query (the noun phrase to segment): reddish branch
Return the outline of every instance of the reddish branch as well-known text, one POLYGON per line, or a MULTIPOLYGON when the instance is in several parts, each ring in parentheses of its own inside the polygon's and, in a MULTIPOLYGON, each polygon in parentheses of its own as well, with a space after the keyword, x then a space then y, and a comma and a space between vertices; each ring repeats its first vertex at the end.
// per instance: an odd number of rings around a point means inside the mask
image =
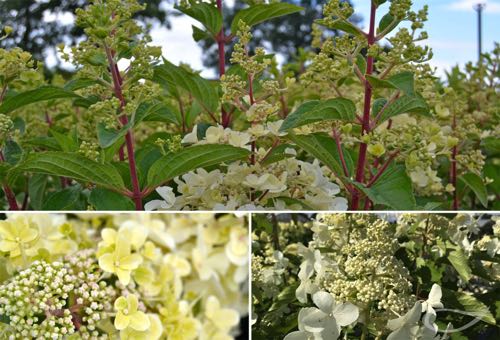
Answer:
MULTIPOLYGON (((143 210, 142 201, 142 196, 140 188, 135 160, 134 142, 131 129, 128 129, 125 137, 129 166, 133 192, 133 199, 135 203, 136 210, 143 210)), ((122 80, 117 66, 114 60, 112 51, 106 46, 105 49, 112 76, 115 96, 120 100, 120 110, 122 111, 126 104, 122 89, 122 80)), ((123 127, 128 123, 128 118, 125 113, 118 117, 123 127)))
MULTIPOLYGON (((369 83, 365 82, 364 108, 362 122, 362 136, 370 132, 370 114, 372 94, 372 89, 369 83)), ((364 142, 360 144, 358 160, 356 170, 356 181, 363 184, 365 180, 365 171, 368 145, 364 142)), ((375 2, 371 1, 370 22, 370 26, 367 39, 368 41, 368 47, 372 46, 375 42, 375 28, 376 6, 375 2)), ((351 207, 352 210, 359 210, 360 193, 359 190, 353 192, 351 207)), ((367 66, 365 78, 373 73, 374 65, 374 58, 370 55, 367 59, 367 66)))

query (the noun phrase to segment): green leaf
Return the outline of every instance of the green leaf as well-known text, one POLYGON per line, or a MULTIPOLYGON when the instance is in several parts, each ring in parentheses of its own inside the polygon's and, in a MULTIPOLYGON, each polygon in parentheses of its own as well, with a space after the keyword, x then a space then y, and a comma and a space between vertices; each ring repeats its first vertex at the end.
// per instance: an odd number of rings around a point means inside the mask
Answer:
POLYGON ((386 80, 371 75, 367 75, 366 78, 373 88, 383 88, 398 89, 408 95, 413 96, 414 94, 414 74, 411 72, 405 71, 392 76, 386 80))
POLYGON ((234 18, 231 25, 231 33, 235 35, 237 33, 238 27, 240 20, 244 21, 247 25, 251 27, 258 24, 271 19, 290 14, 299 12, 303 10, 303 8, 298 6, 286 3, 274 3, 270 4, 258 4, 242 10, 237 13, 234 18))
POLYGON ((14 165, 18 163, 22 156, 23 152, 22 148, 15 141, 11 140, 7 140, 3 149, 4 156, 6 162, 12 165, 14 165))
POLYGON ((97 126, 97 135, 100 147, 105 149, 115 144, 117 141, 125 136, 131 125, 131 121, 119 130, 111 129, 106 128, 106 124, 100 122, 97 126))
POLYGON ((199 42, 199 41, 211 38, 213 38, 211 34, 210 33, 199 28, 193 25, 192 24, 192 29, 193 31, 192 36, 195 41, 195 42, 199 42))
POLYGON ((66 152, 74 152, 78 150, 79 150, 79 146, 78 139, 76 133, 76 129, 74 129, 71 133, 65 132, 67 133, 62 133, 55 130, 56 129, 51 129, 50 132, 57 142, 62 150, 66 152))
POLYGON ((135 210, 135 206, 131 199, 118 193, 105 189, 100 188, 96 188, 92 190, 88 201, 99 211, 107 211, 111 210, 118 211, 122 211, 135 210))
POLYGON ((496 156, 500 155, 500 138, 492 137, 488 137, 481 140, 481 145, 489 156, 496 156))
MULTIPOLYGON (((335 141, 328 135, 321 133, 313 133, 315 134, 303 135, 295 135, 291 134, 287 137, 301 148, 316 158, 333 171, 338 177, 343 177, 344 173, 340 158, 335 141)), ((344 155, 349 173, 352 175, 354 166, 349 153, 344 149, 344 155)))
POLYGON ((415 210, 416 202, 413 192, 411 180, 407 175, 404 166, 398 165, 390 165, 386 170, 371 187, 367 188, 359 183, 354 182, 353 184, 366 194, 373 203, 383 205, 391 208, 395 210, 415 210))
POLYGON ((71 178, 84 182, 92 183, 107 188, 118 190, 125 188, 124 182, 117 171, 112 165, 95 162, 77 153, 55 152, 40 152, 30 154, 9 172, 9 180, 12 182, 19 173, 26 172, 38 173, 71 178))
POLYGON ((33 103, 50 100, 57 99, 81 99, 84 103, 87 99, 80 96, 71 91, 62 88, 51 86, 43 86, 36 89, 17 94, 13 96, 9 97, 4 101, 0 107, 0 114, 6 114, 20 108, 33 103))
POLYGON ((44 195, 46 190, 47 182, 47 175, 41 174, 34 174, 29 180, 28 187, 28 191, 30 202, 31 207, 35 210, 42 210, 44 199, 44 195))
POLYGON ((401 97, 396 100, 385 109, 380 118, 378 122, 379 124, 391 118, 400 114, 407 113, 413 113, 422 115, 430 117, 429 108, 427 104, 423 98, 419 96, 410 96, 406 95, 401 97))
POLYGON ((192 94, 195 99, 197 99, 200 105, 210 112, 214 112, 219 107, 219 102, 217 93, 211 82, 196 74, 190 72, 181 67, 176 66, 164 59, 164 64, 155 67, 153 80, 167 87, 169 91, 171 91, 174 96, 179 96, 177 88, 180 88, 192 94))
POLYGON ((356 36, 362 37, 363 35, 362 31, 354 24, 346 20, 340 19, 336 21, 332 24, 327 24, 324 20, 320 19, 321 20, 317 20, 318 23, 327 27, 333 30, 340 30, 349 34, 356 36))
POLYGON ((351 100, 343 98, 337 98, 324 101, 310 101, 303 104, 294 112, 287 116, 282 125, 279 131, 285 131, 294 128, 313 123, 334 120, 351 121, 355 119, 356 106, 351 100))
POLYGON ((74 91, 96 85, 101 85, 105 86, 106 85, 97 80, 88 78, 77 78, 79 79, 74 79, 70 81, 64 85, 64 89, 70 91, 74 91))
POLYGON ((356 65, 357 65, 359 69, 362 74, 365 74, 367 69, 367 62, 363 55, 359 54, 356 57, 356 65))
POLYGON ((177 118, 173 112, 164 104, 160 102, 155 103, 143 102, 138 107, 134 115, 130 121, 119 130, 113 129, 108 129, 104 123, 98 123, 97 128, 97 133, 100 147, 105 149, 115 144, 119 139, 123 138, 131 127, 136 126, 142 121, 160 121, 178 124, 177 118))
POLYGON ((397 27, 401 21, 399 20, 394 20, 394 18, 390 13, 386 13, 382 18, 379 23, 378 29, 377 30, 377 34, 379 34, 385 30, 385 36, 397 27))
POLYGON ((217 165, 223 162, 229 162, 244 159, 248 157, 250 153, 248 150, 228 145, 209 144, 197 145, 183 149, 182 151, 175 153, 170 153, 157 160, 150 168, 148 174, 148 186, 153 187, 160 185, 176 177, 193 170, 210 166, 217 165))
POLYGON ((81 187, 78 185, 72 187, 64 189, 60 191, 49 194, 47 198, 43 203, 42 210, 81 210, 76 208, 82 204, 79 204, 81 187))
POLYGON ((218 34, 222 27, 223 21, 222 16, 219 11, 216 7, 207 3, 198 3, 187 7, 175 6, 176 9, 198 21, 204 25, 205 27, 214 37, 218 34))
POLYGON ((133 118, 134 127, 142 121, 157 121, 171 123, 176 124, 180 124, 176 116, 169 107, 165 104, 161 102, 142 102, 138 107, 133 118))
POLYGON ((286 154, 285 151, 287 148, 294 149, 293 145, 287 144, 280 144, 272 150, 263 162, 260 163, 263 165, 268 165, 282 160, 288 158, 292 157, 294 156, 290 154, 286 154))
POLYGON ((372 106, 372 116, 374 117, 378 116, 377 115, 381 110, 387 103, 387 99, 383 98, 378 98, 374 100, 372 106))
POLYGON ((456 250, 451 251, 448 255, 448 259, 452 265, 458 273, 463 280, 468 281, 471 279, 472 275, 471 269, 468 264, 468 260, 465 254, 460 248, 456 248, 456 250))
POLYGON ((458 178, 464 183, 474 192, 476 196, 484 207, 487 208, 488 206, 488 195, 486 187, 482 179, 477 175, 473 173, 466 173, 458 178))
POLYGON ((472 295, 462 292, 456 292, 457 298, 461 305, 464 307, 465 311, 473 313, 477 315, 478 317, 482 315, 481 320, 492 325, 496 325, 496 320, 487 306, 472 295))

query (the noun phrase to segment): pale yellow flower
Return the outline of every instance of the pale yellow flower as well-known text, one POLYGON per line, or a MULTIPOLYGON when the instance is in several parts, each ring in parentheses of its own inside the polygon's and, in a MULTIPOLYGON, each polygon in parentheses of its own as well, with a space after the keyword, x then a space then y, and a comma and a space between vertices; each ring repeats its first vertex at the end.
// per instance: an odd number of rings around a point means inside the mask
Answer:
POLYGON ((129 294, 126 298, 122 296, 117 299, 114 304, 114 307, 117 312, 114 323, 116 330, 124 330, 130 328, 136 331, 145 331, 149 329, 151 325, 150 319, 148 317, 144 312, 138 310, 138 298, 133 294, 129 294))
POLYGON ((142 257, 138 254, 132 254, 130 241, 123 237, 119 237, 116 242, 115 250, 111 253, 105 253, 99 257, 99 267, 106 272, 112 273, 116 274, 123 285, 128 285, 130 281, 132 271, 138 268, 138 267, 142 262, 142 257))
POLYGON ((38 228, 32 226, 26 218, 21 217, 12 220, 0 221, 0 251, 6 252, 10 253, 10 257, 16 257, 21 255, 28 247, 32 246, 33 241, 35 241, 39 235, 39 231, 38 228))

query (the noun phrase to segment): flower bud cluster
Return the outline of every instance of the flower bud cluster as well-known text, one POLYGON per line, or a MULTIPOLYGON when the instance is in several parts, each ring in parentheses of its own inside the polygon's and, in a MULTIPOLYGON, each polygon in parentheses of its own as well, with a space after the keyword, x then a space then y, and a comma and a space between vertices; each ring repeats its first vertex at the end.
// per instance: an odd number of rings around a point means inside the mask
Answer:
MULTIPOLYGON (((350 228, 349 242, 341 245, 338 251, 337 261, 338 271, 323 279, 323 286, 341 301, 353 301, 358 304, 365 305, 374 305, 380 313, 390 315, 389 311, 399 313, 403 313, 413 305, 415 298, 411 294, 411 286, 409 271, 394 255, 399 248, 399 243, 393 236, 392 226, 387 222, 379 219, 372 220, 361 217, 350 228)), ((341 228, 345 228, 346 221, 340 220, 341 228)), ((334 224, 331 229, 336 229, 334 224)), ((325 220, 324 214, 321 219, 325 220)))

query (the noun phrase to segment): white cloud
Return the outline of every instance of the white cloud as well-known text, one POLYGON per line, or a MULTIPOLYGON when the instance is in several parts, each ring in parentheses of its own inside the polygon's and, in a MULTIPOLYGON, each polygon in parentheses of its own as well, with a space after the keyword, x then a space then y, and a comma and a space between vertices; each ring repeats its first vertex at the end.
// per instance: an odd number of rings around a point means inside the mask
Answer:
POLYGON ((485 13, 500 13, 500 2, 496 1, 488 0, 456 0, 447 5, 447 7, 453 10, 470 11, 474 11, 474 6, 480 3, 486 4, 485 13))

